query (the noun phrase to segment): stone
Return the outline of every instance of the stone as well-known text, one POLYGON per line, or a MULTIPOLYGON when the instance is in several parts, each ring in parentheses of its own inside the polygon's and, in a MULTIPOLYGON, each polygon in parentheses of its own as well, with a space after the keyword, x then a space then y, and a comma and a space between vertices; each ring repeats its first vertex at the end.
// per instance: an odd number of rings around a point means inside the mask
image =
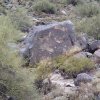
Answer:
POLYGON ((20 51, 20 55, 25 58, 29 58, 30 54, 29 49, 25 48, 21 48, 20 51))
POLYGON ((88 44, 88 48, 87 46, 89 52, 92 53, 93 53, 98 49, 100 49, 100 40, 96 40, 88 44))
POLYGON ((89 40, 88 35, 85 33, 79 36, 77 36, 77 41, 79 45, 80 45, 83 50, 86 50, 87 49, 87 45, 89 40))
POLYGON ((68 15, 67 14, 65 10, 63 10, 60 12, 64 15, 68 15))
POLYGON ((44 94, 44 95, 48 94, 51 90, 52 89, 52 85, 50 79, 46 78, 48 79, 43 80, 43 84, 42 91, 44 94))
POLYGON ((13 97, 9 96, 7 96, 7 100, 15 100, 13 97))
POLYGON ((63 96, 58 96, 60 97, 57 97, 53 100, 69 100, 67 98, 63 96))
POLYGON ((94 53, 95 61, 98 63, 100 63, 100 49, 96 50, 94 53))
POLYGON ((54 84, 56 88, 60 87, 58 88, 63 89, 64 92, 70 92, 71 90, 70 89, 74 87, 75 87, 73 79, 64 79, 63 76, 62 76, 59 74, 52 73, 50 76, 50 80, 53 86, 54 84))
POLYGON ((36 26, 42 25, 46 25, 46 23, 42 21, 37 21, 36 24, 36 26))
POLYGON ((93 40, 89 39, 87 34, 85 33, 79 36, 77 36, 77 45, 81 46, 82 50, 84 50, 86 52, 92 53, 92 54, 98 49, 100 49, 100 40, 93 40))
POLYGON ((94 55, 100 59, 100 49, 98 49, 98 50, 94 52, 94 55))
POLYGON ((86 58, 86 53, 84 52, 80 52, 76 54, 72 57, 79 58, 86 58))
POLYGON ((95 96, 95 100, 100 100, 100 94, 96 95, 98 96, 95 96))
POLYGON ((74 55, 73 57, 80 58, 87 58, 85 57, 89 58, 92 58, 93 57, 93 53, 92 55, 91 53, 82 51, 83 52, 80 52, 74 55))
POLYGON ((85 73, 80 73, 80 75, 79 73, 74 81, 74 83, 76 86, 80 86, 81 83, 86 83, 91 82, 93 78, 91 78, 93 77, 85 73))
POLYGON ((85 52, 87 57, 90 58, 94 57, 93 56, 93 54, 88 52, 85 52))
POLYGON ((0 84, 0 95, 6 94, 7 90, 7 88, 5 84, 1 83, 0 84))
POLYGON ((76 39, 76 37, 73 23, 69 20, 68 21, 60 22, 56 22, 51 24, 45 25, 34 26, 30 31, 30 32, 27 36, 23 43, 25 45, 25 49, 26 47, 30 50, 27 51, 31 52, 24 55, 30 54, 29 60, 30 58, 30 64, 33 64, 39 62, 41 60, 47 59, 48 58, 52 58, 58 56, 62 54, 65 54, 67 50, 71 48, 71 47, 75 45, 76 39), (30 48, 31 47, 33 48, 30 48))
POLYGON ((4 0, 4 2, 8 4, 9 2, 10 4, 11 0, 4 0))

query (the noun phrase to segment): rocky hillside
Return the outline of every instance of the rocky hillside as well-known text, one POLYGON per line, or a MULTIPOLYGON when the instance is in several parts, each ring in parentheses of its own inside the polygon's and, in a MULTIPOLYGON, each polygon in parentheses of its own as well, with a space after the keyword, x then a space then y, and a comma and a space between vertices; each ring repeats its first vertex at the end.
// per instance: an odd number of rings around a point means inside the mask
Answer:
POLYGON ((0 0, 0 100, 100 100, 100 0, 42 0, 0 0))

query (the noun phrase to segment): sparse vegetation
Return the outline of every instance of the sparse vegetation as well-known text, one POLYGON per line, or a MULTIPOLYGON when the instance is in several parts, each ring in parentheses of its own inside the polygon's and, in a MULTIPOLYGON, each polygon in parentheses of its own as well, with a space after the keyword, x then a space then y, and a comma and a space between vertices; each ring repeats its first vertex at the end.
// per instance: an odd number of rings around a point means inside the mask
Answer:
POLYGON ((76 7, 78 9, 76 10, 81 17, 91 17, 95 16, 100 13, 100 9, 99 5, 97 5, 93 3, 89 3, 85 4, 79 5, 76 7))
POLYGON ((36 77, 37 75, 36 79, 45 79, 47 76, 48 78, 48 76, 52 71, 53 67, 51 65, 51 61, 49 60, 45 60, 41 61, 41 62, 37 64, 36 75, 37 73, 36 77))
POLYGON ((31 21, 26 14, 27 13, 26 9, 22 8, 17 8, 16 11, 11 11, 13 12, 9 13, 10 18, 13 24, 17 29, 22 31, 23 32, 28 32, 28 31, 32 24, 31 21))
POLYGON ((56 13, 56 9, 55 5, 47 0, 43 0, 41 1, 37 1, 33 7, 34 10, 39 13, 44 12, 45 13, 52 14, 56 13))
POLYGON ((0 4, 0 14, 6 14, 6 9, 2 6, 0 4))
MULTIPOLYGON (((32 88, 32 84, 31 84, 30 80, 25 81, 27 80, 26 79, 27 75, 25 71, 23 72, 21 68, 20 68, 23 62, 21 57, 19 55, 17 51, 17 50, 14 49, 9 47, 8 43, 13 43, 15 42, 16 44, 16 40, 18 40, 21 36, 21 32, 15 29, 11 22, 10 18, 7 16, 0 16, 0 83, 4 84, 4 86, 8 89, 4 91, 6 92, 4 92, 0 87, 0 93, 2 96, 1 92, 3 92, 4 98, 6 94, 6 96, 11 96, 15 98, 17 99, 15 100, 31 100, 35 99, 35 97, 37 94, 34 93, 37 93, 36 92, 35 88, 32 88), (33 93, 36 94, 33 97, 33 93), (25 74, 22 74, 23 73, 25 74)), ((37 99, 37 96, 36 98, 37 99)))
POLYGON ((76 75, 81 72, 90 71, 93 67, 94 69, 94 64, 90 59, 86 58, 76 58, 72 57, 70 58, 63 63, 59 68, 59 69, 63 70, 68 74, 71 76, 72 75, 76 75))
POLYGON ((18 56, 16 52, 15 52, 13 56, 12 52, 13 53, 11 49, 9 48, 8 43, 16 42, 20 37, 22 35, 20 34, 21 32, 16 30, 11 23, 11 21, 9 17, 5 16, 0 16, 0 39, 1 39, 0 43, 0 47, 1 51, 0 52, 1 52, 0 57, 0 61, 2 61, 2 64, 6 64, 10 66, 18 66, 19 65, 20 67, 20 61, 21 61, 19 56, 17 59, 17 55, 18 56))
MULTIPOLYGON (((98 91, 97 93, 98 89, 97 90, 96 85, 80 84, 82 85, 77 89, 77 92, 72 92, 74 93, 68 94, 64 93, 64 95, 61 89, 54 89, 53 92, 45 97, 47 100, 52 100, 58 97, 58 100, 65 100, 69 98, 69 100, 96 100, 97 98, 98 91)), ((44 98, 43 100, 45 100, 44 98)))
POLYGON ((82 21, 78 22, 78 24, 76 26, 77 31, 80 32, 84 32, 88 34, 88 35, 93 37, 97 39, 100 39, 100 32, 99 34, 100 30, 100 15, 96 15, 98 16, 95 16, 91 18, 83 19, 82 21))
MULTIPOLYGON (((100 0, 0 0, 0 100, 3 99, 1 100, 7 99, 7 95, 12 97, 16 100, 41 100, 41 94, 39 94, 37 89, 36 86, 41 88, 44 85, 42 84, 44 79, 48 78, 49 74, 50 74, 57 69, 58 69, 61 75, 60 71, 72 78, 78 74, 78 73, 83 72, 89 71, 94 68, 95 64, 94 63, 91 59, 87 58, 77 58, 73 57, 74 54, 80 52, 82 48, 70 48, 70 49, 65 55, 61 55, 52 59, 43 60, 37 64, 36 64, 35 68, 30 68, 26 65, 27 68, 23 68, 22 66, 25 61, 21 58, 18 52, 19 51, 17 46, 23 47, 25 45, 21 44, 18 44, 18 40, 27 32, 28 33, 31 26, 35 23, 43 20, 43 23, 47 22, 58 21, 56 20, 63 21, 61 20, 71 19, 71 21, 75 21, 76 33, 86 33, 91 37, 95 38, 96 39, 100 39, 100 0)), ((78 94, 70 95, 71 99, 72 100, 87 100, 83 97, 87 96, 89 100, 95 99, 94 97, 96 92, 98 94, 100 91, 100 84, 98 85, 96 89, 92 86, 88 87, 87 86, 82 84, 82 85, 79 89, 78 94), (87 95, 87 91, 90 92, 87 95), (86 91, 85 90, 86 88, 88 90, 86 91)), ((57 90, 53 95, 54 99, 56 95, 60 95, 62 96, 62 89, 61 91, 57 90), (60 92, 60 94, 57 94, 57 92, 60 92)), ((99 74, 97 74, 97 78, 99 78, 100 76, 99 74)), ((95 84, 96 84, 100 83, 98 80, 95 84)), ((52 87, 49 87, 49 91, 50 89, 52 87)), ((45 92, 45 88, 44 86, 44 90, 45 92)))
POLYGON ((36 72, 38 76, 37 79, 44 79, 51 73, 53 69, 57 69, 62 70, 68 75, 71 77, 73 77, 73 75, 76 75, 81 72, 89 71, 94 68, 95 65, 94 62, 87 58, 80 58, 82 59, 73 57, 68 57, 64 55, 60 55, 62 56, 59 56, 54 59, 52 59, 54 60, 50 62, 50 65, 49 62, 45 62, 47 61, 38 64, 37 71, 36 72))

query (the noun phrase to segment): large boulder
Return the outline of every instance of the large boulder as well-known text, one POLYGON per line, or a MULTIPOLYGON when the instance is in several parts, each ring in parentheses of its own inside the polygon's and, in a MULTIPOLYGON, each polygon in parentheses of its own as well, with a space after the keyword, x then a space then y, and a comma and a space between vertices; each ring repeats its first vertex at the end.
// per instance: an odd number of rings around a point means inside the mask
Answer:
POLYGON ((68 20, 68 21, 61 22, 57 22, 52 24, 45 25, 35 26, 31 29, 29 34, 27 36, 23 43, 25 48, 26 48, 25 50, 23 49, 25 52, 22 53, 26 55, 24 56, 27 56, 30 60, 30 64, 33 64, 38 62, 43 59, 55 57, 61 54, 67 53, 66 52, 67 50, 71 48, 71 47, 75 45, 76 39, 73 23, 72 22, 68 20))

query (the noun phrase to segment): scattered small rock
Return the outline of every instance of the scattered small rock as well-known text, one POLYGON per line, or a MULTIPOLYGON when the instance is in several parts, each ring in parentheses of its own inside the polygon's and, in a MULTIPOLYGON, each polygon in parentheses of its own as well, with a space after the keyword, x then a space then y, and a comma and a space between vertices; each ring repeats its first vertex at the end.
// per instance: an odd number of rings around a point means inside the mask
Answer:
POLYGON ((79 74, 78 74, 74 82, 74 83, 76 86, 80 86, 80 83, 86 83, 91 82, 93 78, 91 78, 93 77, 85 73, 81 73, 79 74))
POLYGON ((60 12, 64 15, 68 14, 63 10, 60 12))
POLYGON ((15 100, 13 97, 9 96, 7 96, 7 100, 15 100))

